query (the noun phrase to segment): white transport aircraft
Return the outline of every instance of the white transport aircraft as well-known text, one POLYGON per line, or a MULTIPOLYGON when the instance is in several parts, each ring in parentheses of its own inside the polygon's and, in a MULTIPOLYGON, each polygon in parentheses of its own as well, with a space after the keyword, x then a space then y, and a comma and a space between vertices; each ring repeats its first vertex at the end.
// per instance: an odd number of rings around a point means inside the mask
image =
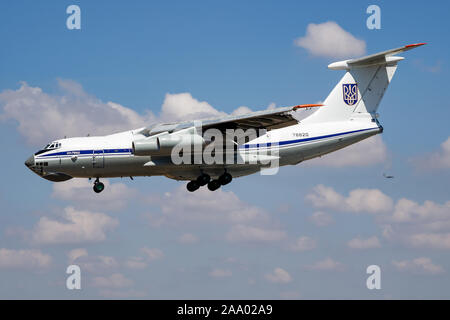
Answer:
POLYGON ((74 178, 95 178, 93 189, 98 193, 104 190, 104 184, 100 182, 101 178, 163 175, 175 180, 188 180, 187 189, 192 192, 205 184, 211 192, 231 182, 232 178, 248 175, 269 168, 296 164, 340 149, 380 133, 384 130, 378 120, 377 108, 397 68, 397 63, 405 58, 395 55, 425 44, 417 43, 359 58, 331 63, 328 67, 333 70, 346 70, 345 74, 322 104, 310 104, 259 111, 240 116, 229 116, 218 119, 172 123, 157 124, 144 128, 103 136, 64 138, 52 142, 26 160, 25 165, 43 178, 55 182, 64 181, 74 178), (314 113, 302 118, 300 110, 318 108, 314 113))

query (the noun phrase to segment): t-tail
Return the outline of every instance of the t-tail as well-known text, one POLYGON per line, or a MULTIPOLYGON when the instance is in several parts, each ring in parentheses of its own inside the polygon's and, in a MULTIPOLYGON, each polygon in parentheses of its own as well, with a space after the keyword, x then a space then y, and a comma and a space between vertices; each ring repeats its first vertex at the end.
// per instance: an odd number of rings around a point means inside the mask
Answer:
POLYGON ((309 117, 301 121, 304 123, 314 123, 336 121, 345 121, 357 116, 369 116, 375 119, 377 109, 384 94, 396 71, 398 62, 405 58, 396 56, 396 54, 407 51, 425 44, 426 43, 419 43, 405 46, 366 56, 361 58, 353 59, 331 63, 328 68, 334 70, 346 70, 345 74, 324 101, 324 106, 309 117))

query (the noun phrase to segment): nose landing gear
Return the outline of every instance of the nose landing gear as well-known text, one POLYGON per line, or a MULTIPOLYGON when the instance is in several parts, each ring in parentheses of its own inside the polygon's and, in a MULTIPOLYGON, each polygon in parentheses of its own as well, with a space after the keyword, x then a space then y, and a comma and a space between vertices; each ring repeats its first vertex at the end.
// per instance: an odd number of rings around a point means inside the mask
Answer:
POLYGON ((103 191, 105 187, 103 183, 99 181, 99 177, 98 179, 97 177, 94 183, 93 189, 95 193, 99 193, 103 191))

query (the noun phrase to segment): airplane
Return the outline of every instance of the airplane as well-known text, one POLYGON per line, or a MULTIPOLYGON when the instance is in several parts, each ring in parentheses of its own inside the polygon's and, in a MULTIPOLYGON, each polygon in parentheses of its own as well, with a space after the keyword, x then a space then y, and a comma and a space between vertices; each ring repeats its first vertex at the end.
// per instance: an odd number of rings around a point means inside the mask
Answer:
POLYGON ((385 173, 383 173, 383 177, 385 177, 387 179, 392 179, 395 177, 392 175, 388 175, 385 173))
POLYGON ((192 192, 206 185, 209 190, 214 191, 229 183, 235 178, 248 175, 271 168, 297 164, 338 150, 383 132, 383 128, 378 119, 377 109, 384 94, 396 71, 398 62, 405 58, 396 55, 426 44, 416 43, 358 58, 335 62, 328 65, 330 70, 344 70, 345 74, 322 103, 268 109, 237 116, 227 116, 216 119, 155 124, 143 128, 102 136, 74 137, 55 140, 25 160, 26 166, 41 177, 53 182, 60 182, 75 178, 95 179, 92 189, 98 194, 106 188, 100 178, 144 176, 165 176, 171 179, 189 181, 186 186, 188 191, 192 192), (302 118, 300 111, 313 108, 314 112, 302 118))

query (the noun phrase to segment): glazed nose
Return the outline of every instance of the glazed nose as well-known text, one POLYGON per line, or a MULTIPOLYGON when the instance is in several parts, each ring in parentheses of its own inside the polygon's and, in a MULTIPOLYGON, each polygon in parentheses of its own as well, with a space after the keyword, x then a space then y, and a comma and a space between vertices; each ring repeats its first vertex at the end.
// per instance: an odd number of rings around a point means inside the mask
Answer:
POLYGON ((31 156, 25 161, 25 165, 28 167, 33 166, 35 162, 34 161, 34 157, 33 155, 31 156))

